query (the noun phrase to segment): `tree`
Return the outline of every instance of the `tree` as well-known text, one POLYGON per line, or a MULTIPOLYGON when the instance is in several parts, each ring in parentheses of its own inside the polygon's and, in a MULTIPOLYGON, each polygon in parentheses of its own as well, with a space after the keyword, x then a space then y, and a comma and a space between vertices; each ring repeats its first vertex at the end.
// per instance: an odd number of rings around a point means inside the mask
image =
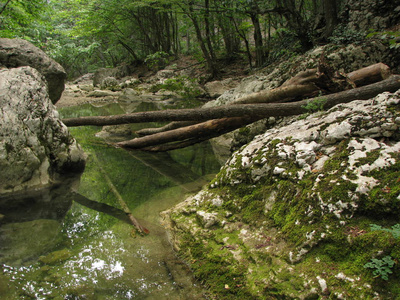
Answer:
POLYGON ((8 0, 0 2, 0 37, 17 38, 23 38, 31 40, 32 32, 34 28, 38 28, 43 25, 44 14, 48 8, 48 2, 45 0, 8 0))

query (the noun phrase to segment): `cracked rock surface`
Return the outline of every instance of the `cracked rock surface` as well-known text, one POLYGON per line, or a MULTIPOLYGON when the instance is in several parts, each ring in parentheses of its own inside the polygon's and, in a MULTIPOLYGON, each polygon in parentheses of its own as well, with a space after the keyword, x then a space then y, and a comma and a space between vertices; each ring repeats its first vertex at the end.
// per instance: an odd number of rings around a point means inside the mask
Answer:
POLYGON ((75 140, 70 134, 66 126, 60 121, 58 113, 49 98, 45 81, 41 74, 36 70, 30 67, 17 68, 0 70, 0 184, 0 194, 12 192, 26 188, 41 186, 49 184, 68 173, 79 173, 83 171, 85 164, 85 156, 83 151, 75 140))

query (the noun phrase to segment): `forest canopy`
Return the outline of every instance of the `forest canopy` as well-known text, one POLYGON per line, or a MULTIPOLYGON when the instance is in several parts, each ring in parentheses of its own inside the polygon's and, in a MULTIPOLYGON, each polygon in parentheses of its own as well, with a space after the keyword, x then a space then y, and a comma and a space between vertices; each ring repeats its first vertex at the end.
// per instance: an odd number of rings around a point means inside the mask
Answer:
MULTIPOLYGON (((63 65, 71 77, 78 76, 102 67, 112 67, 123 63, 130 64, 146 62, 149 67, 159 68, 166 64, 171 57, 177 57, 182 54, 192 55, 205 65, 212 76, 217 75, 219 68, 218 63, 223 60, 245 59, 250 67, 259 67, 283 57, 288 57, 307 50, 318 44, 326 42, 335 34, 339 34, 338 27, 342 0, 275 0, 271 1, 251 0, 1 0, 0 5, 0 37, 23 38, 34 43, 63 65)), ((358 35, 351 35, 352 38, 365 38, 365 33, 358 35)))

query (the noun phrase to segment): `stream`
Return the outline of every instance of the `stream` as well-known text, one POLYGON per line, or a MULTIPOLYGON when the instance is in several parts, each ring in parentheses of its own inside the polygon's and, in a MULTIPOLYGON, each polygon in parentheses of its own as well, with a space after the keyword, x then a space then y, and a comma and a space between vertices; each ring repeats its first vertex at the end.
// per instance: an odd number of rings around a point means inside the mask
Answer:
MULTIPOLYGON (((184 200, 187 195, 196 192, 216 174, 220 167, 208 142, 167 153, 146 153, 138 151, 129 151, 109 146, 104 140, 122 140, 134 130, 150 126, 148 124, 122 125, 105 131, 98 127, 91 126, 71 128, 71 132, 83 148, 88 157, 85 171, 80 178, 69 178, 55 186, 36 191, 28 195, 16 195, 0 201, 0 267, 0 299, 144 299, 206 299, 203 289, 195 282, 187 265, 175 256, 164 229, 160 224, 159 213, 184 200), (141 235, 135 229, 126 214, 127 209, 151 233, 141 235)), ((154 102, 115 102, 107 104, 87 104, 59 109, 61 117, 73 117, 87 115, 106 115, 155 109, 154 102)))

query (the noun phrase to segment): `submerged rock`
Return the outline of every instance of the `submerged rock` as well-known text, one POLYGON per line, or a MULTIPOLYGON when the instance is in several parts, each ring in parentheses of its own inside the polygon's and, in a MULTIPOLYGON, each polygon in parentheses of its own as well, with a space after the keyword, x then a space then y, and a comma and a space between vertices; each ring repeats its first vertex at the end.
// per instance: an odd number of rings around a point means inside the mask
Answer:
POLYGON ((24 66, 29 66, 39 71, 45 78, 48 86, 49 96, 54 105, 59 100, 64 89, 64 84, 66 77, 66 73, 61 65, 46 55, 44 52, 27 41, 20 39, 16 39, 0 38, 0 65, 3 65, 8 68, 14 68, 24 66))
POLYGON ((60 121, 58 113, 49 98, 44 80, 38 71, 30 67, 17 68, 0 70, 0 106, 1 110, 0 127, 0 194, 13 192, 27 188, 46 185, 58 180, 62 176, 70 173, 75 174, 82 172, 85 165, 85 156, 83 151, 69 132, 66 126, 60 121))
POLYGON ((287 118, 274 127, 257 136, 234 154, 207 188, 163 214, 166 226, 170 232, 171 240, 179 255, 187 260, 197 277, 209 287, 212 294, 219 299, 316 299, 320 297, 328 297, 334 299, 393 299, 400 296, 398 278, 400 274, 399 266, 394 264, 389 267, 388 280, 378 271, 368 269, 364 266, 373 258, 385 264, 383 258, 388 256, 395 261, 400 260, 400 246, 397 235, 391 234, 392 226, 400 223, 400 90, 396 93, 384 93, 370 100, 337 105, 328 111, 304 116, 287 118), (370 224, 377 224, 388 230, 370 230, 370 224))

